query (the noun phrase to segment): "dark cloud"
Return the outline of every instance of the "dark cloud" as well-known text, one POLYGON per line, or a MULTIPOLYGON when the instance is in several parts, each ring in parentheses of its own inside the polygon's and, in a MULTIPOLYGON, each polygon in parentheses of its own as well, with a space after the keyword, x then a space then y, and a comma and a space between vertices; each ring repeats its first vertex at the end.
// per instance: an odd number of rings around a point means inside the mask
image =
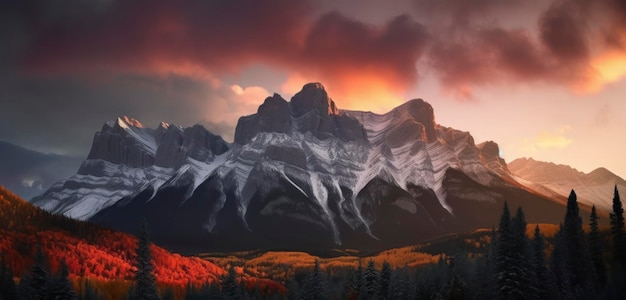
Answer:
POLYGON ((200 64, 205 68, 219 71, 236 69, 255 59, 275 60, 284 56, 295 46, 299 32, 307 23, 308 4, 304 1, 277 0, 264 2, 245 0, 231 1, 114 1, 90 18, 85 18, 79 13, 48 21, 46 26, 38 26, 41 18, 35 18, 31 27, 38 28, 32 34, 32 44, 22 58, 22 62, 29 71, 57 73, 61 71, 71 72, 116 69, 150 72, 156 69, 200 64))
POLYGON ((547 76, 550 72, 550 68, 542 54, 527 32, 520 30, 489 29, 481 32, 481 38, 486 46, 482 51, 491 50, 483 53, 492 55, 496 68, 508 74, 512 77, 518 80, 531 80, 547 76))
POLYGON ((425 28, 407 15, 398 16, 380 28, 371 26, 348 18, 337 12, 326 14, 315 22, 307 34, 301 56, 295 64, 303 66, 327 79, 343 80, 343 77, 356 76, 362 72, 377 73, 382 77, 387 75, 387 80, 402 89, 414 85, 417 80, 417 73, 415 65, 421 56, 428 39, 425 28))
POLYGON ((107 120, 126 115, 136 118, 149 127, 155 127, 162 121, 187 126, 199 123, 219 134, 229 137, 234 131, 234 122, 224 123, 218 118, 230 109, 219 105, 229 100, 237 105, 227 87, 211 87, 201 80, 192 77, 173 75, 164 76, 146 75, 121 75, 116 78, 98 82, 92 82, 87 79, 67 78, 41 78, 25 80, 7 85, 1 84, 3 100, 0 111, 0 139, 41 151, 77 155, 86 155, 92 141, 93 135, 107 120))
POLYGON ((401 15, 383 25, 375 26, 349 18, 338 12, 315 14, 309 1, 274 0, 270 1, 237 0, 233 1, 183 1, 174 3, 170 1, 114 1, 91 18, 66 15, 66 19, 50 21, 32 33, 32 42, 20 59, 26 75, 51 75, 81 73, 132 71, 143 73, 166 72, 192 73, 200 71, 212 74, 234 73, 251 64, 260 62, 288 70, 297 70, 308 77, 341 81, 361 70, 376 70, 397 88, 406 89, 414 85, 417 79, 415 65, 426 43, 425 29, 408 15, 401 15))
POLYGON ((404 92, 416 86, 421 74, 434 74, 445 89, 452 91, 461 98, 471 98, 473 87, 505 82, 545 82, 573 85, 591 76, 590 60, 595 53, 611 47, 625 51, 626 0, 601 0, 593 2, 580 0, 529 1, 519 0, 413 0, 413 11, 372 23, 341 11, 321 11, 316 1, 269 0, 137 1, 108 0, 59 2, 51 0, 13 1, 0 2, 0 132, 0 138, 23 141, 28 145, 50 145, 59 140, 59 135, 81 136, 80 141, 67 142, 86 147, 94 130, 105 120, 121 114, 129 114, 149 124, 164 120, 189 125, 198 121, 219 133, 229 134, 236 120, 228 121, 212 112, 222 109, 239 113, 249 109, 236 109, 243 103, 228 86, 222 86, 217 78, 234 75, 256 64, 326 82, 335 89, 367 87, 369 77, 384 82, 383 87, 404 92), (38 136, 41 132, 60 131, 58 136, 38 136))
POLYGON ((509 1, 481 0, 477 1, 445 0, 439 1, 415 0, 417 11, 434 12, 430 21, 425 25, 434 38, 428 49, 428 63, 439 78, 444 88, 464 97, 471 96, 472 87, 504 82, 549 82, 576 88, 598 76, 592 64, 592 52, 601 53, 609 47, 620 47, 623 52, 626 48, 621 46, 626 39, 626 26, 620 26, 622 17, 626 15, 622 7, 624 1, 604 0, 595 2, 578 0, 558 0, 543 3, 545 7, 533 10, 532 5, 540 3, 536 1, 509 1), (526 20, 524 24, 515 23, 512 19, 526 20), (598 33, 607 35, 603 38, 598 33))
POLYGON ((589 51, 587 37, 585 30, 586 21, 581 11, 583 8, 571 2, 565 2, 553 5, 545 12, 541 16, 539 21, 540 33, 540 37, 542 42, 550 52, 554 56, 567 63, 584 61, 589 58, 589 51))

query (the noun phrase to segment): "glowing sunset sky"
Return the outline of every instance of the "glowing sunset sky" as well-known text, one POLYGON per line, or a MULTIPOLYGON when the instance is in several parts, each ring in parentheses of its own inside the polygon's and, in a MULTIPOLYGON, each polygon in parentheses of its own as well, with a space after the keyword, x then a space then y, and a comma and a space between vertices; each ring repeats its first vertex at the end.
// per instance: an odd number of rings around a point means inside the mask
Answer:
POLYGON ((434 106, 437 123, 471 132, 477 143, 490 139, 498 142, 507 162, 522 156, 569 165, 586 172, 603 166, 626 178, 626 0, 583 1, 503 0, 302 1, 282 0, 133 1, 109 0, 26 1, 10 0, 0 2, 0 139, 41 151, 87 156, 94 132, 107 120, 123 115, 133 116, 152 128, 162 121, 187 126, 198 123, 231 142, 238 116, 254 113, 265 97, 277 92, 288 99, 308 81, 321 81, 340 108, 372 111, 382 113, 412 98, 422 98, 434 106))

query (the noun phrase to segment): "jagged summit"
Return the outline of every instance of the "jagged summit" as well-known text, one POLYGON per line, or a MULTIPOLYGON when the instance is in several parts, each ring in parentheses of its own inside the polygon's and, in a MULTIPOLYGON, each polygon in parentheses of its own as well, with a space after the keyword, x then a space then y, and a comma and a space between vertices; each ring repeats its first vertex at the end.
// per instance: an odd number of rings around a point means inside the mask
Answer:
POLYGON ((287 101, 277 94, 266 98, 264 102, 259 108, 256 114, 241 117, 238 122, 235 133, 235 143, 242 145, 247 143, 260 132, 289 133, 299 132, 304 134, 308 132, 319 139, 324 139, 335 137, 344 141, 363 140, 367 137, 361 124, 353 118, 341 113, 320 83, 308 83, 303 86, 302 90, 292 97, 291 102, 287 101))
POLYGON ((317 82, 315 83, 309 83, 304 85, 301 91, 296 94, 291 100, 290 106, 292 114, 296 117, 299 117, 305 114, 312 112, 318 113, 322 116, 331 115, 338 115, 339 111, 334 102, 328 95, 322 84, 317 82))
POLYGON ((143 126, 137 119, 124 115, 114 120, 110 120, 106 122, 105 121, 105 126, 111 127, 117 126, 121 128, 127 128, 132 127, 139 128, 143 128, 143 126))

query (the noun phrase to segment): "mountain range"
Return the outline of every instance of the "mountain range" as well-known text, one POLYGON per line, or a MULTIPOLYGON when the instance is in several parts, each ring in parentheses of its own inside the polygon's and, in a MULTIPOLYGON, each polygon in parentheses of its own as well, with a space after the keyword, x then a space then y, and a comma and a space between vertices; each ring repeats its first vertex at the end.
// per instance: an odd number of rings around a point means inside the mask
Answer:
POLYGON ((4 141, 0 141, 0 183, 19 195, 25 199, 30 199, 43 193, 53 184, 58 181, 66 178, 75 173, 84 158, 64 155, 44 153, 24 148, 4 141))
POLYGON ((617 186, 619 191, 626 191, 626 181, 605 168, 601 167, 594 170, 589 173, 584 173, 566 165, 562 165, 546 162, 537 161, 531 158, 519 158, 509 163, 508 167, 515 176, 518 181, 549 197, 553 197, 555 193, 563 196, 568 195, 573 188, 577 193, 578 201, 590 205, 595 205, 599 210, 607 212, 612 211, 612 204, 614 187, 617 186))
MULTIPOLYGON (((557 223, 561 221, 568 181, 564 178, 560 189, 532 176, 543 172, 536 167, 537 173, 525 171, 523 160, 508 165, 499 155, 499 146, 492 141, 476 144, 470 133, 443 126, 436 122, 432 106, 421 99, 410 100, 384 114, 339 109, 320 83, 308 83, 289 102, 277 94, 267 97, 256 113, 239 119, 232 144, 196 125, 188 128, 162 122, 156 129, 144 128, 139 121, 126 116, 106 122, 96 135, 90 152, 76 174, 55 184, 42 195, 33 199, 32 203, 52 212, 83 220, 88 220, 129 232, 135 232, 138 219, 144 218, 151 224, 154 240, 171 249, 182 252, 261 248, 284 249, 320 249, 342 247, 377 250, 409 244, 439 235, 495 225, 505 200, 512 207, 523 206, 529 222, 557 223)), ((585 192, 586 203, 605 202, 613 187, 604 192, 585 192)), ((607 172, 599 172, 592 178, 611 177, 607 172)), ((593 189, 606 189, 606 185, 594 184, 593 189)), ((588 189, 586 184, 573 186, 588 189)))

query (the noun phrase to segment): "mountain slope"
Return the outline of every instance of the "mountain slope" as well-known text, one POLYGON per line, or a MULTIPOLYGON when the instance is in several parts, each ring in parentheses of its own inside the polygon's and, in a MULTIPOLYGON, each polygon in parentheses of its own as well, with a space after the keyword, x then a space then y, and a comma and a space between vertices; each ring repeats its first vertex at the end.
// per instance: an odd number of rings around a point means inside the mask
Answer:
POLYGON ((78 175, 56 185, 33 203, 52 211, 108 225, 129 232, 137 230, 134 220, 142 216, 151 221, 156 240, 173 249, 192 252, 219 249, 281 248, 300 249, 325 248, 341 246, 365 249, 379 249, 410 244, 436 235, 495 225, 504 200, 533 207, 526 215, 531 222, 558 222, 562 216, 561 205, 517 183, 510 175, 496 143, 488 142, 477 145, 469 133, 436 124, 432 106, 420 99, 411 100, 385 114, 339 110, 320 83, 308 84, 289 101, 276 94, 266 99, 255 114, 241 117, 237 126, 234 144, 227 144, 198 126, 186 130, 173 125, 150 129, 142 128, 136 120, 124 118, 108 122, 96 136, 88 160, 82 165, 78 175), (167 137, 173 126, 183 133, 167 137))
POLYGON ((41 196, 30 200, 34 204, 54 213, 62 213, 70 217, 83 220, 88 219, 100 210, 113 204, 119 199, 134 195, 149 187, 156 189, 168 181, 174 180, 180 176, 196 176, 198 184, 209 171, 222 160, 220 155, 227 151, 229 146, 222 138, 211 134, 199 125, 188 128, 161 123, 157 129, 144 128, 137 120, 127 117, 123 117, 105 123, 100 131, 95 135, 92 148, 87 158, 81 165, 77 174, 64 181, 59 181, 41 196))
MULTIPOLYGON (((61 260, 65 261, 73 278, 81 277, 95 279, 132 281, 134 277, 133 259, 137 241, 133 236, 101 227, 97 225, 50 214, 21 199, 0 185, 0 251, 11 264, 11 268, 16 275, 22 274, 30 268, 33 262, 35 246, 40 245, 53 271, 59 268, 61 260)), ((153 244, 151 248, 154 261, 156 278, 159 283, 183 286, 190 284, 202 285, 208 282, 220 282, 226 271, 212 263, 197 257, 186 257, 171 253, 153 244)), ((273 281, 246 276, 244 280, 250 285, 262 285, 278 291, 284 289, 273 281)))
POLYGON ((25 199, 30 199, 43 193, 54 183, 60 180, 68 177, 75 173, 81 163, 82 159, 75 157, 52 154, 47 154, 31 150, 6 142, 0 141, 0 184, 4 185, 25 199))
POLYGON ((540 192, 549 196, 555 193, 562 196, 566 197, 572 189, 576 190, 579 202, 589 205, 594 205, 599 209, 605 212, 610 212, 612 209, 612 203, 614 187, 616 184, 620 191, 626 191, 626 181, 608 170, 604 168, 599 168, 587 174, 565 165, 558 165, 553 163, 537 161, 529 158, 521 158, 513 161, 508 164, 509 168, 514 175, 522 179, 520 181, 540 192))

